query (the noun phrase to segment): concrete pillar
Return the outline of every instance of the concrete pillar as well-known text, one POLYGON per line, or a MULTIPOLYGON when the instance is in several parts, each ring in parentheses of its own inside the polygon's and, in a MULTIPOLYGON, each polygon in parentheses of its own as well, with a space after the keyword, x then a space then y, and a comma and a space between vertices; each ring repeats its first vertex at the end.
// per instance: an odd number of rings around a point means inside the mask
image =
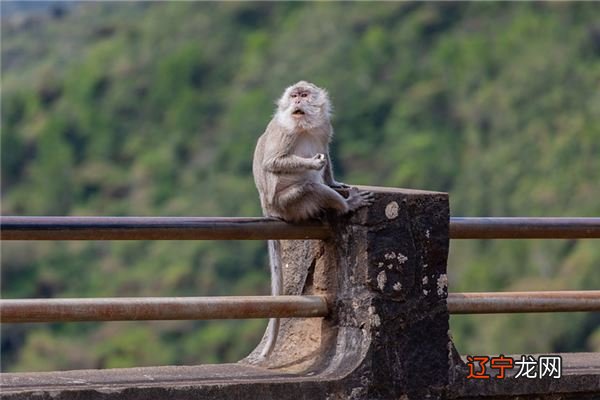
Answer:
MULTIPOLYGON (((448 334, 449 317, 446 305, 447 289, 446 265, 449 243, 448 233, 449 215, 448 195, 443 193, 372 187, 363 187, 376 194, 375 204, 347 217, 330 219, 335 237, 326 241, 283 241, 285 294, 327 294, 331 309, 329 317, 322 319, 284 319, 276 347, 271 357, 260 365, 273 369, 309 376, 325 385, 331 396, 342 398, 368 399, 385 398, 435 398, 447 387, 453 347, 448 334)), ((244 362, 257 363, 256 357, 263 343, 244 362)))

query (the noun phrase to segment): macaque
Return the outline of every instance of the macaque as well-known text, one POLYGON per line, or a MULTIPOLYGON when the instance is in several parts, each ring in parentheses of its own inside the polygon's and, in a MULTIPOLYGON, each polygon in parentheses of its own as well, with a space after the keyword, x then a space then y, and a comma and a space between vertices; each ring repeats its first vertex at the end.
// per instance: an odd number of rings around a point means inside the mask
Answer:
MULTIPOLYGON (((333 132, 330 121, 331 105, 326 91, 311 83, 301 81, 287 88, 277 103, 277 110, 262 136, 258 139, 253 161, 253 175, 257 187, 264 216, 278 218, 288 222, 297 222, 322 217, 326 211, 334 211, 339 215, 348 213, 373 203, 373 194, 335 181, 333 175, 329 147, 333 132), (338 193, 334 188, 349 188, 347 199, 338 193)), ((278 240, 269 240, 269 249, 272 295, 281 295, 283 283, 281 265, 281 250, 278 240)), ((279 319, 274 318, 270 320, 267 330, 267 342, 261 354, 261 358, 267 357, 273 349, 279 329, 279 319)))

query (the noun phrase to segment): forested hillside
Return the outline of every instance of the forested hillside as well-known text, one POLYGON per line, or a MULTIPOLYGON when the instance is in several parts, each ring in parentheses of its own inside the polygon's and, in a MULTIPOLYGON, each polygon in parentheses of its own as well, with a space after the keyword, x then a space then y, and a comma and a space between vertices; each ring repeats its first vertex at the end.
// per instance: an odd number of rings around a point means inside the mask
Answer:
MULTIPOLYGON (((449 191, 453 216, 600 216, 600 5, 596 3, 309 3, 83 2, 76 6, 33 15, 12 12, 1 19, 2 115, 2 215, 193 216, 259 216, 260 209, 251 174, 253 148, 274 110, 274 101, 286 86, 303 78, 328 89, 335 107, 333 155, 337 177, 349 183, 449 191)), ((265 242, 192 242, 2 242, 2 298, 269 294, 265 242)), ((234 321, 2 325, 2 369, 12 371, 112 367, 233 361, 245 355, 257 343, 266 324, 265 320, 234 321)), ((450 291, 600 289, 600 247, 595 240, 508 241, 453 241, 449 263, 450 291)), ((600 314, 572 314, 452 317, 452 332, 461 352, 500 353, 600 350, 600 314)))

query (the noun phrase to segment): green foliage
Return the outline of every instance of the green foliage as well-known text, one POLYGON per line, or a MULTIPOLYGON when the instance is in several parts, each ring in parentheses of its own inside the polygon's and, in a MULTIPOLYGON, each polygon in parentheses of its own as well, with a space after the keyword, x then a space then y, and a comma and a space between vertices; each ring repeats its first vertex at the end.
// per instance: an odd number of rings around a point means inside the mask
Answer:
MULTIPOLYGON (((2 214, 31 215, 253 216, 261 213, 250 170, 254 145, 273 112, 273 102, 287 85, 304 78, 327 88, 333 101, 336 136, 332 149, 337 177, 351 183, 450 191, 453 216, 599 216, 600 146, 600 54, 598 5, 591 3, 203 3, 190 2, 106 3, 74 5, 63 18, 2 19, 2 214)), ((253 242, 154 242, 94 242, 2 243, 2 291, 5 298, 40 297, 222 295, 269 293, 265 244, 253 242)), ((259 340, 266 321, 185 322, 2 326, 2 363, 5 370, 41 370, 234 361, 246 355, 259 340)), ((598 289, 600 252, 593 241, 453 241, 449 263, 451 291, 566 289, 598 289)), ((591 314, 452 317, 452 331, 460 351, 472 354, 599 350, 599 316, 591 314)))

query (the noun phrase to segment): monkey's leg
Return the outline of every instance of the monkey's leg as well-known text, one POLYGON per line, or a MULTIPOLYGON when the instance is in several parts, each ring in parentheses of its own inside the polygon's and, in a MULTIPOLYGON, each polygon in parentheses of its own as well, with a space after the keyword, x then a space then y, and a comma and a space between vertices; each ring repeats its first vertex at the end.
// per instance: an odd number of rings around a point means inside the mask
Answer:
POLYGON ((344 214, 357 208, 355 202, 349 204, 346 199, 337 192, 326 185, 313 182, 307 182, 299 185, 293 185, 280 193, 278 199, 278 207, 281 211, 281 215, 284 220, 294 222, 305 220, 318 217, 323 210, 328 209, 336 210, 340 214, 344 214))

